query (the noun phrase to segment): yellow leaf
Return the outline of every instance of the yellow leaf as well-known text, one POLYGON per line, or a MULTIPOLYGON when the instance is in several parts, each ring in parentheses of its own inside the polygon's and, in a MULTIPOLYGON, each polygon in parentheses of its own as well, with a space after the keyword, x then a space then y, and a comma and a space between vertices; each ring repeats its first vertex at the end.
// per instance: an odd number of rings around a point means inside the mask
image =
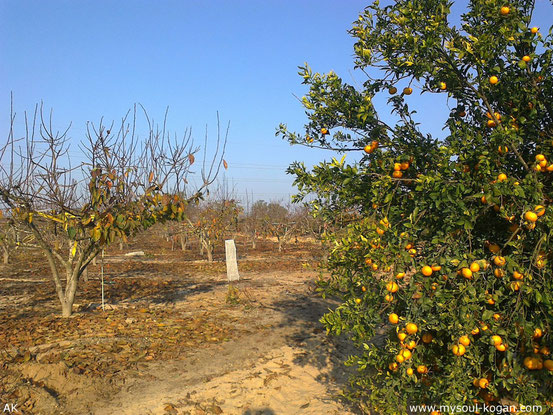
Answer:
POLYGON ((73 246, 71 250, 71 256, 74 257, 76 253, 77 247, 77 241, 75 241, 73 246))
POLYGON ((194 155, 193 154, 189 154, 188 157, 190 165, 192 165, 194 163, 195 159, 194 155))
POLYGON ((228 162, 227 164, 226 160, 223 159, 223 165, 225 169, 228 169, 228 162))
POLYGON ((152 183, 154 179, 154 172, 152 172, 154 171, 150 172, 149 177, 149 182, 152 183))

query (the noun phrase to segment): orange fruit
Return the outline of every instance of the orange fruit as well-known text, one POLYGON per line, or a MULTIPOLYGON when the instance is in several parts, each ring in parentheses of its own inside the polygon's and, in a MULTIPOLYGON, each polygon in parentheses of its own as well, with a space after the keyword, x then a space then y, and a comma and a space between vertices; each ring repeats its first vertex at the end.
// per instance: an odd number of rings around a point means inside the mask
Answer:
POLYGON ((478 335, 480 331, 480 329, 478 328, 476 328, 472 330, 471 333, 473 335, 478 335))
POLYGON ((417 368, 417 372, 420 374, 424 374, 428 372, 428 368, 424 365, 419 365, 417 368))
POLYGON ((433 272, 437 272, 441 270, 442 267, 439 265, 432 265, 431 268, 433 272))
POLYGON ((502 339, 501 337, 497 335, 493 335, 491 338, 492 345, 496 346, 502 343, 502 339))
POLYGON ((457 344, 452 347, 453 354, 457 356, 461 356, 465 354, 466 350, 465 346, 461 344, 457 344))
POLYGON ((411 351, 407 349, 403 349, 401 352, 402 357, 403 356, 405 360, 409 360, 412 356, 412 352, 411 351))
POLYGON ((403 94, 406 95, 411 95, 413 91, 412 88, 408 87, 407 87, 403 89, 403 94))
POLYGON ((533 335, 533 337, 534 339, 541 338, 543 334, 543 333, 542 329, 538 328, 535 328, 533 335))
POLYGON ((535 156, 535 160, 538 162, 540 162, 546 160, 545 156, 542 154, 538 154, 535 156))
POLYGON ((488 379, 484 378, 482 378, 478 380, 478 386, 482 389, 486 389, 488 387, 489 383, 488 379))
POLYGON ((392 176, 392 177, 397 178, 401 178, 403 174, 402 171, 393 171, 392 176))
POLYGON ((524 277, 525 276, 521 273, 517 271, 514 271, 513 274, 513 278, 517 280, 522 280, 524 277))
POLYGON ((459 343, 464 346, 469 346, 471 341, 470 340, 468 336, 464 335, 459 338, 459 343))
POLYGON ((509 14, 510 12, 510 8, 506 6, 502 6, 504 7, 501 7, 500 11, 501 15, 505 15, 504 16, 509 14))
POLYGON ((401 166, 401 170, 406 170, 408 169, 410 165, 409 162, 403 162, 399 165, 401 166))
POLYGON ((404 278, 405 274, 404 272, 400 272, 396 274, 396 278, 399 279, 400 279, 404 278))
POLYGON ((418 329, 417 325, 413 323, 408 323, 406 326, 406 330, 408 334, 413 334, 417 333, 418 329))
POLYGON ((397 336, 400 341, 404 341, 407 336, 408 335, 404 332, 399 332, 397 336))
POLYGON ((499 268, 496 268, 494 271, 494 276, 498 278, 500 278, 504 277, 505 273, 503 269, 499 268))
POLYGON ((439 85, 440 90, 445 90, 447 87, 446 83, 444 82, 440 82, 439 85))
POLYGON ((539 29, 538 27, 532 27, 531 30, 530 30, 532 34, 534 34, 538 33, 539 29))
POLYGON ((421 271, 424 276, 431 276, 433 272, 432 268, 429 266, 427 265, 422 267, 421 271))
POLYGON ((535 212, 531 211, 527 211, 524 215, 524 219, 528 221, 529 222, 536 222, 538 218, 538 216, 535 212))
POLYGON ((398 284, 392 281, 390 282, 388 282, 386 286, 386 290, 392 293, 398 292, 399 288, 398 284))
POLYGON ((406 374, 410 376, 414 374, 414 370, 412 368, 408 368, 406 371, 406 374))
POLYGON ((545 360, 543 363, 544 368, 548 370, 549 371, 553 371, 553 360, 547 359, 549 360, 545 360))
POLYGON ((433 337, 431 333, 424 333, 422 337, 422 341, 427 344, 431 342, 433 339, 433 337))
POLYGON ((534 209, 534 211, 539 218, 545 214, 545 207, 541 205, 536 205, 534 209))
POLYGON ((389 316, 389 322, 392 324, 397 324, 399 321, 399 316, 395 313, 391 313, 389 316))
POLYGON ((402 354, 398 354, 397 356, 396 354, 396 361, 399 363, 403 363, 405 360, 404 356, 402 354))
POLYGON ((540 358, 528 356, 524 359, 523 363, 526 368, 530 370, 538 370, 542 368, 543 368, 543 362, 540 358))
POLYGON ((488 248, 492 253, 496 254, 500 252, 500 248, 498 244, 492 243, 493 244, 489 244, 488 248))
POLYGON ((494 75, 495 76, 491 76, 489 79, 490 84, 494 85, 498 83, 498 77, 494 75))
POLYGON ((416 347, 416 342, 413 340, 412 340, 406 343, 406 345, 407 349, 412 350, 416 347))
POLYGON ((507 178, 506 174, 502 173, 500 175, 499 173, 497 180, 500 182, 507 180, 507 178))
POLYGON ((395 362, 389 364, 389 369, 392 371, 397 371, 399 366, 397 366, 399 365, 395 362))
POLYGON ((321 127, 321 134, 325 135, 329 134, 329 133, 328 129, 323 127, 322 129, 321 127))
POLYGON ((493 120, 488 120, 487 122, 487 126, 490 128, 496 127, 497 125, 495 121, 493 120))
POLYGON ((391 86, 388 90, 389 94, 393 95, 393 94, 397 93, 397 88, 392 86, 392 88, 391 86))
POLYGON ((480 265, 475 261, 476 262, 472 262, 469 268, 473 273, 476 272, 478 272, 480 269, 480 265))
POLYGON ((493 260, 494 264, 499 267, 503 267, 505 265, 506 261, 505 257, 501 256, 495 256, 493 260))
POLYGON ((506 345, 502 343, 502 344, 497 345, 495 346, 498 351, 502 352, 506 351, 506 345))
POLYGON ((389 294, 388 293, 385 297, 385 301, 388 302, 392 302, 394 299, 393 295, 389 294))
POLYGON ((463 268, 461 271, 462 276, 468 279, 472 279, 473 273, 469 268, 463 268))
POLYGON ((527 63, 531 60, 530 56, 526 55, 522 57, 522 60, 527 63))

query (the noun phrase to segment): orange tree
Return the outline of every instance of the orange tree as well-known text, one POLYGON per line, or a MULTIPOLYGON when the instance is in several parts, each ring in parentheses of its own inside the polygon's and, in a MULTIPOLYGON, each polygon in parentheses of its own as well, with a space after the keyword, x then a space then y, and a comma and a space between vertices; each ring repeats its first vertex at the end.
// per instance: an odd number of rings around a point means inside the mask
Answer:
POLYGON ((11 224, 26 230, 32 237, 32 245, 38 247, 46 257, 64 318, 70 316, 79 282, 87 267, 101 251, 116 241, 123 241, 157 223, 172 220, 181 221, 185 219, 185 210, 189 202, 200 200, 203 191, 216 177, 222 159, 214 157, 207 174, 202 168, 202 186, 186 195, 185 183, 196 151, 188 131, 182 139, 172 139, 166 131, 165 119, 162 128, 155 128, 145 112, 148 131, 145 139, 139 139, 137 130, 140 126, 136 111, 127 114, 118 128, 88 124, 86 139, 80 144, 85 161, 74 163, 68 156, 71 143, 66 132, 55 132, 51 119, 47 122, 37 107, 30 123, 25 122, 25 135, 23 139, 15 138, 13 113, 11 118, 12 126, 6 143, 0 150, 0 205, 8 214, 11 224))
POLYGON ((309 120, 304 134, 291 132, 283 125, 276 131, 291 143, 355 153, 359 161, 348 164, 344 159, 322 163, 309 170, 299 162, 289 168, 300 191, 295 200, 314 194, 311 206, 318 214, 332 218, 347 210, 359 211, 361 218, 335 237, 328 264, 332 276, 320 282, 324 292, 340 296, 343 303, 321 319, 331 333, 348 332, 361 350, 350 362, 360 368, 353 397, 385 413, 407 413, 410 404, 486 404, 541 405, 544 413, 553 400, 553 271, 552 265, 553 187, 553 110, 552 37, 530 26, 534 1, 471 0, 458 28, 448 23, 451 2, 444 0, 400 0, 383 8, 376 2, 364 10, 349 33, 357 39, 354 48, 356 67, 368 75, 368 79, 359 89, 346 84, 334 73, 318 74, 303 66, 299 71, 310 90, 303 100, 309 120), (413 89, 440 95, 449 110, 444 137, 436 138, 424 133, 415 119, 413 89), (392 126, 380 118, 372 99, 384 93, 395 122, 392 126))

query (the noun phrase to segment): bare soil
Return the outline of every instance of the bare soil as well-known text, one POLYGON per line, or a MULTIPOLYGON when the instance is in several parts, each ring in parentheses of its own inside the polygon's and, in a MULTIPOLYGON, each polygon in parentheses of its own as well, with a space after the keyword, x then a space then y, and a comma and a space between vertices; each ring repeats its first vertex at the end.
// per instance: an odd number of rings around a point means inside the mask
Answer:
POLYGON ((38 252, 20 252, 11 265, 0 267, 0 405, 16 404, 20 414, 138 414, 352 414, 357 412, 339 399, 340 391, 347 387, 348 369, 342 363, 352 351, 344 341, 329 337, 318 320, 333 303, 318 296, 315 291, 317 244, 305 242, 291 245, 282 253, 276 252, 272 242, 261 243, 255 251, 238 243, 240 280, 229 289, 221 250, 213 263, 201 260, 194 245, 188 252, 170 251, 170 243, 150 233, 122 251, 114 249, 104 259, 106 309, 101 308, 100 263, 91 268, 89 280, 81 284, 74 315, 68 319, 61 319, 58 304, 45 262, 38 252), (125 252, 143 249, 145 257, 124 257, 125 252))

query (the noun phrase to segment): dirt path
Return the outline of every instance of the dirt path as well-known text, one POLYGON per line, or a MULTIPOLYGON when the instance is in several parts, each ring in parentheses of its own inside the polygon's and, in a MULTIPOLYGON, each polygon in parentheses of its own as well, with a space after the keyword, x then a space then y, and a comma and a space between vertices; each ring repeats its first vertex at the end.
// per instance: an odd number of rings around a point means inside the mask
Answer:
MULTIPOLYGON (((122 391, 105 403, 94 408, 92 413, 99 415, 120 414, 346 414, 352 413, 337 400, 337 395, 346 382, 347 374, 342 362, 348 351, 346 347, 327 337, 318 320, 329 304, 313 295, 310 283, 313 274, 298 272, 282 274, 277 272, 263 275, 247 273, 237 286, 241 294, 241 303, 232 307, 231 312, 240 317, 241 324, 247 331, 240 338, 196 352, 184 360, 155 363, 140 371, 140 376, 128 380, 122 391)), ((175 307, 188 307, 190 303, 201 302, 218 306, 226 289, 221 287, 212 292, 199 294, 197 298, 188 298, 184 303, 177 303, 175 307)))

